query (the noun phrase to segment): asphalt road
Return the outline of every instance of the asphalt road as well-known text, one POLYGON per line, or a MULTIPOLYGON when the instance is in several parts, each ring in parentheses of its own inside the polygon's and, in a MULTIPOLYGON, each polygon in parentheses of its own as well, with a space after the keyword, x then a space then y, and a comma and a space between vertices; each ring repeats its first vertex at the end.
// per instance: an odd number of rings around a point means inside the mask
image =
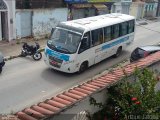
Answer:
POLYGON ((149 30, 145 29, 141 27, 137 27, 136 32, 135 40, 133 44, 127 48, 127 50, 123 52, 121 56, 119 58, 113 59, 115 58, 110 58, 90 68, 84 73, 79 75, 80 74, 66 74, 49 69, 45 64, 43 60, 36 62, 31 58, 19 58, 8 61, 7 62, 1 75, 0 76, 0 114, 3 114, 15 112, 31 105, 37 103, 53 96, 63 91, 84 81, 89 78, 90 78, 99 73, 127 58, 130 56, 130 52, 137 46, 152 44, 154 44, 160 42, 160 27, 160 22, 155 22, 157 23, 152 23, 148 25, 142 26, 157 31, 159 31, 159 33, 149 30))

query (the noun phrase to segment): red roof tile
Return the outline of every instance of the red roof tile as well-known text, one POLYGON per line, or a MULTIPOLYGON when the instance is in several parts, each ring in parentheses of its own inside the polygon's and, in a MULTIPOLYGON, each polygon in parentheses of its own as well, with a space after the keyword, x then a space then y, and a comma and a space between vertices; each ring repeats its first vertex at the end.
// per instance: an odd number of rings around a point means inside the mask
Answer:
POLYGON ((67 100, 73 103, 77 101, 76 99, 63 94, 61 94, 59 95, 57 96, 63 99, 66 100, 67 100))
POLYGON ((76 94, 83 97, 87 96, 87 94, 80 92, 76 90, 73 89, 68 91, 74 94, 76 94))
POLYGON ((88 84, 90 83, 87 83, 83 84, 84 86, 89 87, 95 89, 99 89, 100 87, 94 85, 88 84))
POLYGON ((82 85, 79 87, 85 90, 94 91, 96 91, 96 89, 82 85))
POLYGON ((39 106, 35 105, 31 107, 32 109, 36 111, 45 115, 51 115, 55 113, 51 111, 39 106))
POLYGON ((54 100, 63 104, 68 105, 73 103, 67 100, 65 100, 59 97, 53 97, 52 100, 54 100))
POLYGON ((41 113, 34 110, 30 108, 28 108, 23 111, 23 112, 38 119, 45 117, 45 115, 41 114, 41 113))
POLYGON ((45 103, 41 102, 43 103, 39 103, 38 106, 42 107, 53 112, 56 112, 60 110, 60 108, 53 106, 49 104, 45 103))
POLYGON ((21 112, 19 112, 15 115, 17 115, 19 119, 24 120, 38 120, 33 117, 30 117, 32 116, 25 114, 27 113, 21 112))
POLYGON ((46 104, 47 103, 51 105, 56 107, 61 108, 65 107, 66 105, 59 102, 57 102, 53 100, 47 100, 46 104))
POLYGON ((89 95, 89 94, 94 93, 88 90, 83 89, 78 87, 75 87, 74 89, 80 92, 82 92, 89 95))
POLYGON ((96 81, 104 82, 105 85, 106 83, 106 85, 110 83, 113 83, 113 81, 109 81, 104 79, 98 78, 100 79, 96 79, 96 81))
POLYGON ((83 98, 83 97, 76 94, 74 94, 70 92, 64 92, 63 94, 73 98, 78 100, 82 98, 83 98))
POLYGON ((106 85, 107 84, 103 82, 103 83, 99 81, 93 81, 88 84, 94 85, 100 87, 105 87, 106 85))

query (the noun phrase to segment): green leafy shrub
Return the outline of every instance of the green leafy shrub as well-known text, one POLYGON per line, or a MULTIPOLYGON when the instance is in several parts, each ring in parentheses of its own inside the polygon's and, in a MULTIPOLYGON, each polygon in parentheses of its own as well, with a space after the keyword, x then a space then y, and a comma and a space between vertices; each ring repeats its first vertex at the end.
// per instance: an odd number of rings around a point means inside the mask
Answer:
MULTIPOLYGON (((109 97, 105 105, 103 105, 103 109, 100 111, 94 114, 93 119, 99 119, 95 117, 101 115, 101 120, 105 120, 103 119, 107 117, 107 120, 118 120, 137 119, 160 119, 160 91, 155 91, 155 87, 158 82, 153 72, 146 68, 142 70, 136 69, 133 75, 134 76, 134 80, 130 80, 127 76, 120 82, 117 85, 113 86, 108 89, 108 94, 107 94, 109 97)), ((96 105, 94 106, 100 105, 100 103, 96 103, 95 101, 90 104, 96 105)))

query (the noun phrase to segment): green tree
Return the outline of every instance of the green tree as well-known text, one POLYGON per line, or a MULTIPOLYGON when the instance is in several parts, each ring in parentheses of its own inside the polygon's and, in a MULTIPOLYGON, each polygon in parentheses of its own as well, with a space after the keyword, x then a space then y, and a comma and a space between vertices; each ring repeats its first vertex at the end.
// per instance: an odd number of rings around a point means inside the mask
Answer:
MULTIPOLYGON (((110 87, 108 90, 109 98, 105 105, 103 105, 103 110, 100 112, 102 112, 104 116, 106 116, 110 117, 111 120, 116 119, 114 120, 136 119, 144 119, 145 116, 152 117, 154 117, 155 116, 160 118, 160 91, 156 91, 155 88, 155 87, 158 82, 153 72, 146 68, 142 70, 136 69, 133 75, 134 76, 134 80, 131 80, 130 77, 126 76, 123 80, 114 86, 110 87)), ((99 105, 99 104, 94 101, 94 105, 99 105)))

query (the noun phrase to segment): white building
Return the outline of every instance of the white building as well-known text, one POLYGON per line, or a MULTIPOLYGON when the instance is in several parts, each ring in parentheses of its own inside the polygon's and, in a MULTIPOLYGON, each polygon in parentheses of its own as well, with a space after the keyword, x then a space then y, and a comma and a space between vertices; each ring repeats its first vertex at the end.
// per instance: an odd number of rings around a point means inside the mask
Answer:
POLYGON ((2 40, 6 40, 10 41, 16 38, 16 34, 15 23, 15 0, 0 0, 0 41, 2 40))
POLYGON ((120 0, 119 2, 115 2, 112 7, 112 12, 118 13, 129 14, 131 3, 132 5, 132 0, 120 0))
POLYGON ((67 19, 68 9, 64 6, 63 1, 64 0, 56 0, 52 1, 48 0, 43 1, 21 0, 0 0, 0 41, 4 40, 7 41, 11 42, 12 40, 24 37, 39 37, 43 36, 44 37, 45 35, 50 33, 52 27, 54 27, 61 21, 66 21, 67 19))

